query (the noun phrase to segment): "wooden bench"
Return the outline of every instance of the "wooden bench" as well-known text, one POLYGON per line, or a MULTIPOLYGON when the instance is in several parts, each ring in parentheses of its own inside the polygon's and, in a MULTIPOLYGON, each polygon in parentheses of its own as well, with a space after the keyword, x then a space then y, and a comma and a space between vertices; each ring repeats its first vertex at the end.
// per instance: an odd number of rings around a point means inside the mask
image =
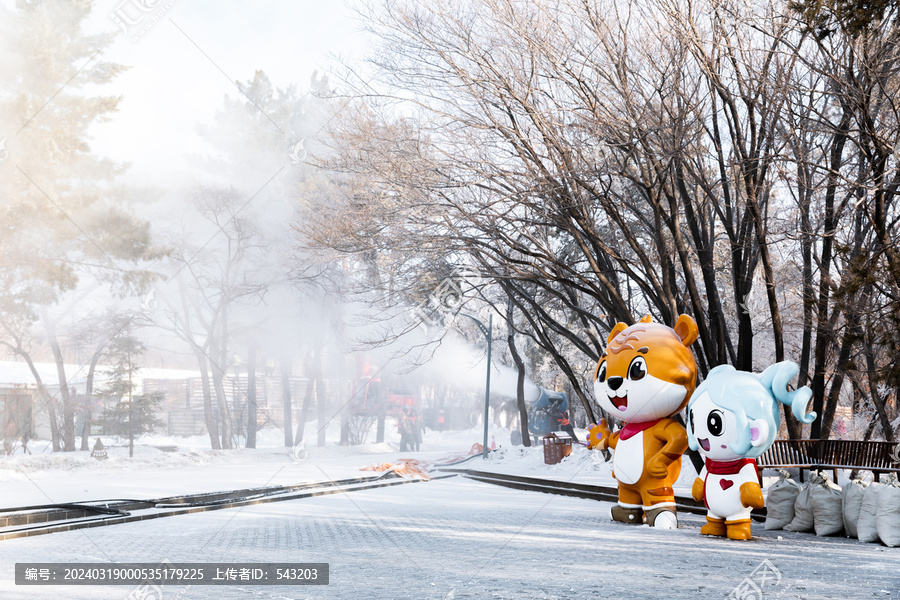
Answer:
POLYGON ((900 473, 900 462, 894 456, 897 452, 898 444, 892 442, 872 441, 830 440, 776 440, 768 450, 756 460, 759 468, 800 468, 800 481, 803 482, 803 469, 831 469, 837 482, 838 469, 871 470, 877 481, 881 473, 900 473))

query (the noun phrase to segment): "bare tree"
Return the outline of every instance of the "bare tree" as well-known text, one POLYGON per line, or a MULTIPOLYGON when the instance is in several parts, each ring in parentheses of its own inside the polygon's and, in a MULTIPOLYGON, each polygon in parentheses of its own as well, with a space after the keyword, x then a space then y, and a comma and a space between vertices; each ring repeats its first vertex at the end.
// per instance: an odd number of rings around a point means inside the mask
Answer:
POLYGON ((201 375, 206 423, 212 448, 232 448, 232 414, 223 382, 235 327, 231 313, 239 303, 257 301, 264 296, 271 283, 266 277, 259 278, 256 258, 264 248, 258 232, 252 223, 239 214, 245 201, 235 190, 226 188, 202 187, 193 198, 195 210, 185 218, 193 221, 175 254, 178 271, 175 278, 177 298, 163 293, 163 300, 168 308, 166 315, 168 327, 189 345, 197 360, 201 375))
MULTIPOLYGON (((843 394, 843 378, 872 355, 872 379, 857 376, 854 391, 879 385, 880 346, 892 343, 880 331, 895 331, 897 242, 896 169, 890 170, 892 141, 897 139, 895 28, 857 38, 834 36, 824 42, 802 32, 798 18, 777 0, 738 7, 725 3, 515 2, 484 0, 463 5, 384 1, 365 13, 384 45, 371 61, 378 78, 358 87, 363 98, 331 126, 331 153, 321 164, 335 172, 345 196, 318 215, 316 243, 351 258, 361 284, 382 291, 377 300, 388 306, 420 303, 451 265, 469 261, 502 294, 480 298, 502 310, 510 301, 527 323, 521 330, 553 358, 591 415, 590 393, 584 384, 613 324, 647 314, 671 324, 680 312, 692 313, 699 325, 698 363, 701 373, 728 361, 747 371, 797 355, 823 415, 812 435, 826 437, 843 394), (883 318, 853 330, 868 306, 883 318), (764 291, 764 301, 752 298, 756 287, 764 291), (786 332, 802 331, 796 344, 786 332), (888 277, 872 277, 883 267, 888 277)), ((786 416, 790 437, 803 435, 800 424, 786 416)), ((884 401, 884 420, 890 421, 891 401, 884 401)))

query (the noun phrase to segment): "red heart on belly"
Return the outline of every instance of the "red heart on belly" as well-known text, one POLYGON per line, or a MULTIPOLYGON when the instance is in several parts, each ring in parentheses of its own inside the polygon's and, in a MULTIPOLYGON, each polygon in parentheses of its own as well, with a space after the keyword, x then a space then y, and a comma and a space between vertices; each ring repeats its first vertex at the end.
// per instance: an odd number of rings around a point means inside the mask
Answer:
POLYGON ((722 479, 719 481, 721 488, 724 490, 722 491, 726 490, 734 485, 734 482, 730 480, 726 479, 722 479))

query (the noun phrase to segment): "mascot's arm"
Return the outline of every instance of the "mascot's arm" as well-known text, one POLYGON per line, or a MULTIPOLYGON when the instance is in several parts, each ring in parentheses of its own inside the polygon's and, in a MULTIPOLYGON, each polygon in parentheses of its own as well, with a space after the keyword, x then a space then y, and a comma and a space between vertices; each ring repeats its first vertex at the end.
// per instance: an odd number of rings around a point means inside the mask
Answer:
POLYGON ((599 424, 590 427, 588 437, 588 448, 592 449, 605 450, 609 448, 615 449, 618 439, 618 435, 611 432, 605 419, 601 419, 599 424))
POLYGON ((740 499, 743 506, 750 508, 763 508, 765 505, 764 499, 762 495, 760 485, 756 482, 745 482, 740 487, 740 499))
POLYGON ((647 471, 655 478, 665 478, 668 474, 668 466, 679 459, 688 448, 688 439, 686 429, 674 420, 669 420, 664 427, 654 432, 655 437, 666 444, 659 451, 651 457, 647 464, 647 471))
POLYGON ((708 473, 705 465, 701 470, 694 482, 692 488, 692 496, 695 501, 700 502, 704 500, 705 496, 705 481, 708 473))
POLYGON ((692 488, 692 497, 695 501, 699 502, 703 500, 704 496, 704 492, 705 484, 703 478, 697 477, 694 482, 692 488))

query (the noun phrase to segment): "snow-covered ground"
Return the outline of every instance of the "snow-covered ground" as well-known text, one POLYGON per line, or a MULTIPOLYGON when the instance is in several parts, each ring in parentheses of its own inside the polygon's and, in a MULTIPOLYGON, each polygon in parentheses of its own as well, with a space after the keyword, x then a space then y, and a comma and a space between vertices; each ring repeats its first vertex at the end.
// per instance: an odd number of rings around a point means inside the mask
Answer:
MULTIPOLYGON (((144 596, 144 600, 242 598, 516 598, 725 598, 750 581, 760 584, 761 564, 768 574, 757 595, 731 595, 743 598, 867 598, 900 600, 900 550, 846 539, 782 532, 768 532, 754 524, 754 541, 740 542, 700 537, 701 517, 683 514, 679 530, 669 531, 611 523, 608 503, 517 491, 457 477, 409 485, 217 511, 0 542, 0 599, 139 599, 133 586, 54 587, 14 585, 15 562, 321 562, 329 562, 331 584, 317 587, 171 586, 144 596)), ((436 463, 467 454, 473 444, 481 441, 481 431, 429 433, 419 453, 400 454, 389 428, 388 443, 349 448, 332 445, 293 450, 281 447, 280 431, 262 432, 258 450, 209 451, 207 439, 143 438, 134 458, 127 458, 127 448, 110 448, 107 461, 96 461, 86 453, 48 454, 0 459, 1 502, 4 507, 113 498, 156 498, 170 495, 360 476, 362 467, 412 457, 436 463), (163 452, 151 446, 177 444, 177 452, 163 452)), ((498 452, 463 463, 468 468, 594 483, 611 483, 610 464, 580 446, 559 465, 544 465, 542 448, 511 448, 497 431, 498 452)), ((694 475, 687 460, 678 488, 687 491, 694 475)), ((305 436, 315 440, 314 427, 305 436)))
MULTIPOLYGON (((369 462, 381 462, 386 456, 399 455, 395 444, 384 443, 349 448, 331 445, 321 448, 313 446, 283 447, 281 431, 269 430, 260 433, 257 449, 211 450, 207 437, 177 438, 146 436, 136 444, 134 457, 128 458, 127 442, 111 440, 124 445, 118 446, 105 439, 108 459, 100 461, 92 458, 90 452, 44 453, 28 456, 19 455, 0 461, 0 478, 4 491, 0 496, 0 508, 4 507, 106 499, 149 499, 185 494, 324 480, 323 468, 331 478, 358 477, 370 454, 373 458, 369 462), (175 452, 162 451, 157 446, 178 446, 175 452)), ((315 440, 315 430, 308 432, 315 440)))
MULTIPOLYGON (((456 456, 466 456, 473 444, 482 442, 483 430, 437 432, 428 430, 420 452, 400 453, 397 430, 388 423, 385 443, 346 447, 330 442, 323 447, 316 447, 317 425, 312 421, 304 432, 305 443, 291 448, 284 447, 282 430, 270 429, 259 431, 257 449, 211 450, 207 436, 188 438, 145 436, 136 442, 134 457, 128 458, 127 440, 103 439, 109 457, 101 462, 91 457, 91 452, 51 453, 48 442, 32 442, 28 447, 34 454, 0 458, 0 508, 103 499, 152 499, 175 495, 275 485, 281 485, 361 476, 360 468, 404 458, 414 458, 429 462, 444 462, 456 456), (159 448, 176 445, 177 451, 171 452, 159 448)), ((339 427, 331 425, 327 432, 329 441, 339 439, 339 427)), ((510 465, 527 464, 514 452, 508 456, 510 465)), ((578 472, 573 464, 566 464, 565 471, 578 472)), ((540 450, 536 448, 531 451, 537 456, 540 450)))

